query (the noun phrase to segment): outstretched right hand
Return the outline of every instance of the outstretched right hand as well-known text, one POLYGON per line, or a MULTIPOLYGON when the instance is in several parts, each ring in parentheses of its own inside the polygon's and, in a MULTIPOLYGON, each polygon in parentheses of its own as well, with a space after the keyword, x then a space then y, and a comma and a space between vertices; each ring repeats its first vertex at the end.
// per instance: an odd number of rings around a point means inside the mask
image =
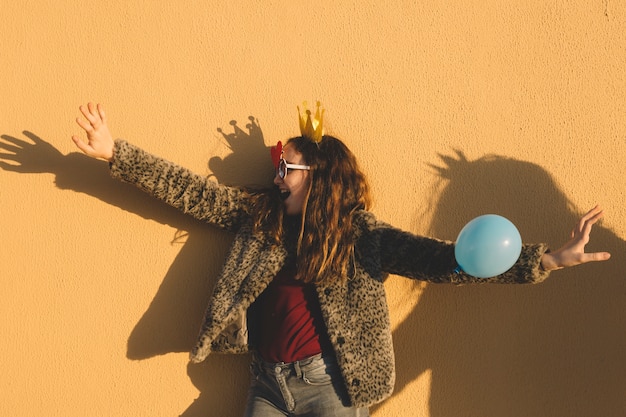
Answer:
POLYGON ((108 128, 104 108, 99 104, 88 103, 86 107, 82 105, 79 108, 86 120, 79 117, 76 120, 78 124, 87 134, 87 142, 83 141, 79 136, 73 135, 72 139, 78 148, 87 155, 94 158, 100 158, 109 161, 113 160, 114 142, 112 136, 108 128))

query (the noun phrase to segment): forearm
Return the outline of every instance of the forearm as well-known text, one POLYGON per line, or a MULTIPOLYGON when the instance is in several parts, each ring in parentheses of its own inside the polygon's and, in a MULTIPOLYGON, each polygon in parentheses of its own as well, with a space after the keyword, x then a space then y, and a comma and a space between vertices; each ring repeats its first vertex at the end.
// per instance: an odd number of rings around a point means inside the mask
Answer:
POLYGON ((462 284, 471 283, 533 283, 540 282, 546 279, 549 273, 540 263, 547 250, 547 246, 543 244, 524 244, 519 259, 509 270, 500 275, 489 278, 477 278, 458 270, 454 252, 454 243, 427 237, 418 236, 389 227, 384 227, 381 234, 382 238, 381 245, 382 265, 387 272, 429 282, 462 284))
POLYGON ((151 195, 196 218, 228 229, 236 226, 245 214, 244 205, 246 201, 242 192, 238 189, 222 186, 185 168, 151 154, 122 140, 116 140, 112 160, 110 166, 111 175, 115 178, 134 184, 151 195))
POLYGON ((538 283, 542 282, 549 276, 550 272, 542 266, 542 260, 548 249, 547 245, 543 244, 523 244, 520 256, 514 265, 507 271, 497 276, 488 278, 479 278, 471 276, 460 271, 451 277, 451 282, 456 284, 475 283, 492 283, 515 284, 538 283))

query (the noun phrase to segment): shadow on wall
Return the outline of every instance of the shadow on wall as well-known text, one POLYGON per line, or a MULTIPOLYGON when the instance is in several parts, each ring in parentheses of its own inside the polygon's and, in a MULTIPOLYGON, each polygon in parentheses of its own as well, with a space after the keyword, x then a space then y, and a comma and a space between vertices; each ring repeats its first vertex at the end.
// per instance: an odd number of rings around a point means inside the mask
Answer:
MULTIPOLYGON (((177 257, 168 270, 152 302, 129 336, 126 356, 133 360, 141 360, 168 353, 190 351, 195 341, 210 294, 232 238, 230 234, 206 225, 151 197, 133 186, 111 178, 103 162, 96 161, 80 153, 62 154, 49 143, 30 131, 24 131, 24 139, 2 134, 0 144, 0 168, 19 173, 51 173, 55 175, 55 185, 59 188, 87 194, 131 213, 178 229, 172 243, 182 245, 177 257)), ((249 358, 245 355, 212 355, 202 364, 188 364, 187 374, 200 393, 199 397, 180 415, 184 417, 201 417, 210 412, 215 415, 243 415, 244 401, 249 383, 248 370, 249 358)), ((260 185, 254 182, 259 178, 272 179, 273 169, 260 127, 254 118, 250 117, 245 131, 239 128, 234 120, 230 123, 235 133, 227 134, 219 129, 233 152, 225 158, 213 158, 207 163, 213 175, 220 183, 242 185, 260 185)))
MULTIPOLYGON (((551 416, 626 416, 626 331, 626 281, 625 242, 605 227, 595 227, 589 250, 609 250, 613 255, 609 262, 585 265, 554 273, 543 285, 475 285, 469 286, 427 285, 416 308, 394 331, 397 366, 396 392, 400 392, 426 370, 431 369, 430 417, 551 416)), ((194 343, 211 288, 223 262, 231 236, 198 222, 136 189, 111 178, 103 164, 78 153, 65 155, 31 132, 24 132, 25 139, 3 134, 0 147, 0 168, 21 173, 53 173, 57 187, 87 194, 139 216, 178 228, 174 241, 182 241, 182 246, 150 305, 129 336, 127 358, 141 360, 172 352, 188 352, 194 343)), ((444 166, 433 166, 441 179, 431 194, 438 197, 432 204, 434 217, 428 234, 453 240, 466 221, 488 212, 504 215, 517 225, 525 242, 546 241, 553 246, 563 243, 580 215, 546 171, 530 163, 498 157, 486 157, 470 162, 459 151, 456 156, 441 156, 444 166)), ((201 394, 181 415, 185 417, 212 415, 242 415, 248 383, 247 355, 211 355, 203 364, 188 364, 188 375, 201 394)), ((253 118, 243 131, 232 121, 233 134, 223 134, 233 152, 224 159, 212 158, 208 165, 218 182, 247 185, 252 178, 272 178, 271 158, 258 157, 267 153, 260 127, 253 118)))
MULTIPOLYGON (((396 392, 400 392, 426 370, 431 370, 430 417, 551 416, 585 417, 590 416, 626 416, 626 308, 626 242, 601 225, 594 227, 588 251, 608 250, 613 256, 608 262, 588 264, 553 273, 545 283, 534 285, 471 285, 460 287, 430 284, 424 288, 416 308, 393 332, 397 364, 396 392)), ((433 218, 428 234, 453 241, 466 222, 481 214, 494 213, 507 217, 517 226, 525 242, 546 242, 553 248, 565 242, 581 214, 572 204, 545 170, 531 163, 495 156, 469 161, 458 150, 455 156, 440 156, 444 166, 432 166, 440 178, 433 190, 433 218)))

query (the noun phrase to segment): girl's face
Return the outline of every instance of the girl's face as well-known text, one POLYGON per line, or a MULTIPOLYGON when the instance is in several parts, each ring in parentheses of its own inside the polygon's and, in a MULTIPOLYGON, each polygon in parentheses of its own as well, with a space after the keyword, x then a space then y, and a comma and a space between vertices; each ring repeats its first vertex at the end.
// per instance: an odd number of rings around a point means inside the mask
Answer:
MULTIPOLYGON (((296 169, 289 169, 287 174, 283 179, 276 173, 274 180, 274 184, 279 188, 285 207, 286 215, 296 215, 301 214, 306 200, 310 183, 310 172, 306 170, 296 169)), ((295 150, 294 145, 288 144, 283 147, 283 157, 288 164, 306 165, 306 161, 301 153, 295 150)))

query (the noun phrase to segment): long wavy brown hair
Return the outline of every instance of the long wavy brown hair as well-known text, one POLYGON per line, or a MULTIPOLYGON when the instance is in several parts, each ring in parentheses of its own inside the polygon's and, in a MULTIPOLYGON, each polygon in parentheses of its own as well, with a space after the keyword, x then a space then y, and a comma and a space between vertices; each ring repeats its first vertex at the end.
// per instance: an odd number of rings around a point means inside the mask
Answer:
MULTIPOLYGON (((311 165, 309 192, 302 211, 302 221, 297 250, 297 278, 305 282, 326 284, 338 279, 346 279, 350 274, 351 263, 354 256, 353 213, 357 210, 368 210, 371 205, 370 190, 365 176, 359 167, 354 155, 341 140, 325 134, 321 142, 316 143, 305 137, 296 137, 288 140, 287 144, 291 144, 298 152, 302 153, 307 165, 311 165)), ((255 229, 265 231, 276 244, 280 243, 283 231, 284 208, 277 189, 253 195, 253 214, 255 221, 255 229)))

